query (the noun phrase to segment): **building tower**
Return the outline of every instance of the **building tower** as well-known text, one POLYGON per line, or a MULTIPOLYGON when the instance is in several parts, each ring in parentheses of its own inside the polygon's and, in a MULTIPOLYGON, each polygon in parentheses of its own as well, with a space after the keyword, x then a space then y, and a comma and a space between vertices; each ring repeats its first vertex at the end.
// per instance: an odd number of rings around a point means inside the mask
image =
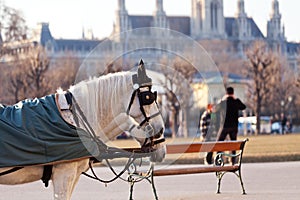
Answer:
POLYGON ((192 5, 191 28, 191 32, 193 37, 198 38, 205 38, 209 39, 214 38, 224 38, 226 37, 225 30, 225 21, 223 11, 223 0, 192 0, 192 5))
POLYGON ((154 26, 157 27, 164 28, 168 28, 167 17, 165 12, 163 8, 163 0, 156 0, 156 10, 154 12, 154 26))
POLYGON ((191 0, 192 8, 190 24, 191 30, 191 36, 196 39, 201 37, 202 27, 202 5, 200 1, 198 0, 191 0))
POLYGON ((272 3, 272 10, 270 16, 270 20, 268 21, 267 28, 267 38, 271 40, 276 40, 283 39, 284 37, 284 33, 283 29, 281 25, 281 15, 279 11, 279 4, 278 0, 273 0, 272 3))
POLYGON ((237 36, 239 40, 248 40, 251 34, 251 30, 250 25, 248 21, 247 15, 245 11, 245 7, 244 0, 238 0, 237 5, 238 9, 237 10, 236 18, 237 22, 237 36))
POLYGON ((235 36, 238 41, 237 45, 237 49, 239 53, 243 54, 244 50, 247 48, 249 40, 251 40, 251 26, 248 20, 247 13, 246 15, 245 9, 245 5, 244 0, 238 0, 237 3, 237 10, 235 22, 235 36))
POLYGON ((274 50, 278 52, 282 52, 283 43, 285 40, 285 38, 284 27, 282 27, 281 22, 281 14, 279 10, 279 4, 278 0, 273 0, 272 3, 272 10, 270 15, 270 19, 267 24, 267 39, 273 49, 274 50))
POLYGON ((118 33, 124 32, 128 30, 129 30, 130 25, 129 27, 128 13, 125 6, 125 0, 118 0, 118 9, 116 11, 116 18, 114 26, 114 33, 116 34, 120 34, 118 33))

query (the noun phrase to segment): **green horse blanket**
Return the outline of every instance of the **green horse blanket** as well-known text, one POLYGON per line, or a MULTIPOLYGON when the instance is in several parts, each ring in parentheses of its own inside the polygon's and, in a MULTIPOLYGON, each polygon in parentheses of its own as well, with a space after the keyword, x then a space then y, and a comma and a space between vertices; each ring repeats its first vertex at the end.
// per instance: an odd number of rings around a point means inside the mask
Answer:
POLYGON ((14 105, 8 106, 0 105, 0 167, 22 166, 44 164, 60 161, 74 160, 80 158, 89 157, 97 151, 91 153, 87 150, 86 145, 82 143, 82 138, 88 138, 87 134, 84 130, 75 127, 65 122, 58 110, 55 100, 55 95, 49 95, 42 98, 31 99, 22 101, 14 105))

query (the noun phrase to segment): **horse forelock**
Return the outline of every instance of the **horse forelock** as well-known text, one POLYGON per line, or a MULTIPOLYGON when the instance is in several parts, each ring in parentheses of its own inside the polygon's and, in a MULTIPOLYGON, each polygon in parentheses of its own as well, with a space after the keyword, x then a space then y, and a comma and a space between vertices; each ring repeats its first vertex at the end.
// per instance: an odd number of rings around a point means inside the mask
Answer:
POLYGON ((92 126, 95 131, 99 133, 109 123, 113 120, 115 116, 121 112, 126 112, 127 101, 129 102, 131 95, 132 87, 131 72, 119 72, 117 73, 110 74, 89 80, 81 82, 71 87, 70 90, 92 126))

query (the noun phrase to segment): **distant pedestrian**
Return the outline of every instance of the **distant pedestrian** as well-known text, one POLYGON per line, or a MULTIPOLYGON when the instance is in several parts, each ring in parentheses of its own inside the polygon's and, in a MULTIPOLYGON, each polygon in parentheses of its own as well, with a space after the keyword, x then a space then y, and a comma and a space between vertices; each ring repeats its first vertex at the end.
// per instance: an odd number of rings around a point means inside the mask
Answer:
POLYGON ((285 117, 284 113, 281 113, 281 133, 282 135, 286 133, 287 118, 285 117))
MULTIPOLYGON (((221 101, 217 106, 216 109, 221 111, 223 119, 220 120, 224 123, 224 124, 221 132, 218 138, 218 141, 224 141, 226 138, 228 134, 230 138, 232 140, 237 140, 238 127, 238 123, 239 111, 242 110, 246 109, 246 107, 244 103, 239 99, 234 96, 234 91, 233 87, 228 87, 226 90, 226 94, 221 101)), ((236 163, 234 158, 232 158, 232 159, 232 164, 236 163)), ((235 154, 235 150, 231 153, 235 154)))
MULTIPOLYGON (((200 136, 200 140, 204 142, 211 141, 212 133, 213 129, 211 121, 212 121, 212 112, 213 106, 212 104, 208 104, 206 109, 201 116, 199 126, 201 127, 199 127, 201 135, 200 136)), ((213 152, 208 152, 205 157, 204 163, 210 164, 214 163, 212 161, 212 158, 213 152)))

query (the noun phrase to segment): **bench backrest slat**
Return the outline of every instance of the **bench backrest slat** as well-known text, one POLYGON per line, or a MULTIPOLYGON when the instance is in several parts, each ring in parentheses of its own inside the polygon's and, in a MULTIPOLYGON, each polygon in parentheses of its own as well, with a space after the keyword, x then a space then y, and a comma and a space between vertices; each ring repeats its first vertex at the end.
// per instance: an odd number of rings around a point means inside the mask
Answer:
POLYGON ((212 152, 225 151, 242 150, 244 146, 245 141, 228 141, 224 142, 220 141, 222 142, 206 142, 187 144, 166 144, 167 154, 191 153, 204 152, 212 152))

